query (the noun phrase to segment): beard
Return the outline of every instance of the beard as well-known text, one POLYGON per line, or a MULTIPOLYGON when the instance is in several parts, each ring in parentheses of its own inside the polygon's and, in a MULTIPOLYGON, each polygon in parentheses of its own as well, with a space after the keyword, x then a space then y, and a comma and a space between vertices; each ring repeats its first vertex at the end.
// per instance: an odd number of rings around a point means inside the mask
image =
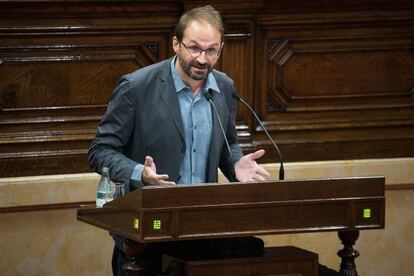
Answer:
POLYGON ((203 80, 207 79, 208 74, 212 71, 212 65, 208 63, 202 64, 195 60, 192 61, 187 64, 179 55, 178 58, 181 67, 187 76, 194 80, 203 80), (193 71, 191 70, 192 68, 201 69, 207 69, 206 71, 202 72, 197 71, 193 71))

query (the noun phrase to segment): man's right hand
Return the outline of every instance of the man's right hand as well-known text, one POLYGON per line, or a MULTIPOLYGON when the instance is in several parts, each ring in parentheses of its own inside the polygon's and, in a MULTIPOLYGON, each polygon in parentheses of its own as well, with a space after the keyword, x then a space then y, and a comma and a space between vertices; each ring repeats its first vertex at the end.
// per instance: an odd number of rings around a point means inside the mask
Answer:
POLYGON ((152 157, 150 156, 146 156, 145 159, 144 167, 141 178, 144 183, 148 185, 176 185, 176 183, 175 182, 167 181, 169 177, 167 174, 163 174, 159 175, 156 171, 156 167, 152 157))

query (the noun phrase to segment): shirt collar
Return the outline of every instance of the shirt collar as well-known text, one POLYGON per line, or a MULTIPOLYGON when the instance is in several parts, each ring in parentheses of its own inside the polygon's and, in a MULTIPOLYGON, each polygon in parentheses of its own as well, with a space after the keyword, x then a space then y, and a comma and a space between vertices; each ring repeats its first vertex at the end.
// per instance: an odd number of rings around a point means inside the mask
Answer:
MULTIPOLYGON (((172 76, 176 90, 177 93, 181 91, 186 88, 189 89, 185 83, 182 80, 177 71, 175 67, 175 63, 177 59, 177 55, 172 59, 171 64, 171 70, 172 76)), ((213 74, 209 73, 203 88, 204 91, 208 91, 210 89, 217 92, 218 93, 220 93, 220 90, 217 84, 217 82, 213 74)))

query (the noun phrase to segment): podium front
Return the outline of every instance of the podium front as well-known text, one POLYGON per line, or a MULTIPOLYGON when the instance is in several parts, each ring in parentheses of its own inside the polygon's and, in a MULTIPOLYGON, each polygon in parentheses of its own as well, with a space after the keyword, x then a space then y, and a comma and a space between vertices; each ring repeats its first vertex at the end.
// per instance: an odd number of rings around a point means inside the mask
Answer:
MULTIPOLYGON (((250 236, 261 235, 331 231, 339 231, 345 235, 359 230, 384 228, 385 212, 385 178, 380 176, 373 177, 358 177, 294 180, 220 184, 181 185, 164 187, 147 187, 133 191, 101 208, 82 208, 78 210, 78 220, 88 223, 140 243, 250 236)), ((346 242, 352 244, 352 238, 346 242)))

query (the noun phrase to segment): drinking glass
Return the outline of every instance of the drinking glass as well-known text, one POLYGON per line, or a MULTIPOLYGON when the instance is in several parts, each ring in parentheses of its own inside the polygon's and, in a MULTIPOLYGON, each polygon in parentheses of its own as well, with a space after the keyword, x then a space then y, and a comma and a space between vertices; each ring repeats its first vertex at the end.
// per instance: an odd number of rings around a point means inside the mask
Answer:
POLYGON ((116 199, 121 197, 125 195, 125 185, 122 183, 114 183, 113 188, 113 199, 116 199))

